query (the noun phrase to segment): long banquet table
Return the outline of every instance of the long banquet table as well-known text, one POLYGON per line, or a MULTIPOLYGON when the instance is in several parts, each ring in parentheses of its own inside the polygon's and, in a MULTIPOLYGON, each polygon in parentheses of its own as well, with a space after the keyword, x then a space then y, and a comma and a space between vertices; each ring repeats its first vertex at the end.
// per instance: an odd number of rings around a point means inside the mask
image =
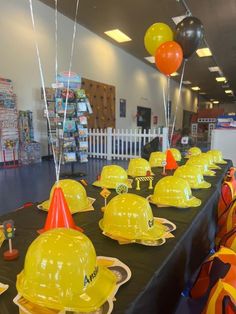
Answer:
MULTIPOLYGON (((99 228, 98 223, 103 214, 100 209, 105 202, 100 195, 101 189, 91 186, 86 187, 88 196, 96 198, 94 211, 80 213, 73 215, 75 222, 85 230, 85 234, 92 240, 98 255, 116 257, 128 265, 132 272, 131 280, 120 288, 116 296, 113 313, 118 314, 148 314, 157 313, 164 314, 173 313, 179 299, 180 295, 191 276, 203 261, 208 254, 210 249, 214 246, 214 238, 216 230, 216 209, 221 183, 228 168, 233 164, 229 160, 227 165, 223 165, 221 170, 216 170, 216 177, 204 177, 212 185, 210 189, 193 191, 193 195, 203 200, 201 206, 196 208, 180 209, 171 207, 161 208, 152 205, 154 216, 166 218, 176 224, 177 228, 173 233, 175 237, 167 240, 164 245, 157 247, 149 247, 136 244, 120 245, 115 241, 104 236, 99 228)), ((20 257, 15 261, 9 262, 3 261, 2 254, 7 248, 7 244, 5 240, 0 253, 0 282, 9 284, 10 288, 0 296, 0 314, 13 314, 18 313, 18 308, 11 302, 17 293, 15 286, 16 276, 23 268, 25 254, 29 245, 38 235, 36 231, 44 225, 46 213, 37 209, 36 205, 28 207, 0 217, 0 222, 9 219, 15 220, 16 234, 13 244, 20 252, 20 257)), ((148 182, 141 182, 141 191, 135 191, 135 182, 129 192, 138 194, 145 197, 149 195, 148 182)), ((160 170, 154 168, 155 175, 154 184, 161 178, 160 170)), ((117 194, 113 191, 108 200, 117 194)))

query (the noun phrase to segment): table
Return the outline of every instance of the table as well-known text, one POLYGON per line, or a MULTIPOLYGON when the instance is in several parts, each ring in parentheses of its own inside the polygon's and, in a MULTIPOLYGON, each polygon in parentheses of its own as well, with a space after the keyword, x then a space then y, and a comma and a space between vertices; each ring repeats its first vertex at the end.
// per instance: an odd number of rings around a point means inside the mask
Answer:
MULTIPOLYGON (((98 223, 103 214, 100 210, 104 202, 99 194, 101 189, 91 186, 87 186, 87 195, 97 199, 94 204, 95 212, 79 213, 73 216, 76 224, 84 228, 86 234, 92 241, 98 255, 116 257, 128 265, 132 272, 132 278, 128 283, 121 287, 116 296, 117 300, 114 304, 114 314, 150 314, 155 313, 166 314, 173 313, 181 293, 190 277, 203 261, 213 246, 213 242, 216 230, 216 208, 222 179, 228 168, 233 164, 230 160, 226 165, 222 165, 222 169, 217 171, 216 177, 204 177, 208 182, 212 183, 212 188, 205 190, 196 190, 193 195, 202 199, 202 205, 197 208, 180 209, 174 208, 157 208, 152 204, 154 216, 162 217, 170 220, 176 224, 177 228, 174 232, 175 238, 167 240, 165 245, 158 247, 148 247, 136 244, 122 245, 104 236, 99 228, 98 223)), ((36 205, 0 217, 0 221, 8 219, 14 219, 17 230, 13 244, 20 252, 20 256, 17 261, 7 262, 2 259, 2 254, 7 248, 6 240, 1 249, 0 256, 0 282, 11 285, 8 291, 0 296, 0 314, 13 314, 18 313, 18 308, 11 302, 17 293, 15 287, 16 276, 23 268, 25 254, 29 245, 38 235, 36 230, 44 226, 46 213, 36 209, 36 205)), ((131 190, 129 191, 147 197, 150 193, 147 182, 141 182, 142 191, 131 190)), ((154 180, 154 185, 160 178, 160 170, 154 169, 157 174, 154 180)), ((113 191, 109 199, 117 194, 113 191)))

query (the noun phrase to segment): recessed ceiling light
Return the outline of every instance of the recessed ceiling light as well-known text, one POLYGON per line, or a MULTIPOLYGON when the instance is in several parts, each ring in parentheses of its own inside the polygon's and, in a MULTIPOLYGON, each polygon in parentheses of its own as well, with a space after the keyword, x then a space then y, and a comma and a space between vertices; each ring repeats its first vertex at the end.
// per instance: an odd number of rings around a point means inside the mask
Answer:
POLYGON ((234 92, 231 90, 225 90, 225 93, 228 94, 232 94, 234 92))
POLYGON ((104 33, 119 43, 127 42, 133 40, 121 31, 118 29, 113 29, 115 30, 111 30, 104 32, 104 33))
POLYGON ((226 82, 226 78, 224 77, 217 77, 215 78, 217 82, 226 82))
POLYGON ((153 56, 147 56, 149 57, 144 57, 144 59, 151 63, 155 63, 155 57, 153 56))
POLYGON ((201 89, 197 86, 193 86, 195 87, 190 88, 195 91, 199 91, 201 89))
POLYGON ((215 100, 212 98, 209 100, 212 102, 215 100))
POLYGON ((206 92, 201 92, 198 94, 202 95, 206 95, 206 92))
POLYGON ((182 15, 180 16, 172 17, 173 22, 177 25, 179 23, 185 18, 188 16, 186 15, 182 15))
POLYGON ((197 55, 200 57, 207 57, 212 56, 212 54, 209 48, 201 48, 197 50, 196 51, 197 55))
POLYGON ((219 101, 213 101, 213 104, 219 104, 219 101))
POLYGON ((229 84, 224 84, 226 85, 222 85, 221 87, 226 89, 231 87, 230 86, 229 84))
POLYGON ((212 72, 220 72, 221 71, 219 67, 217 66, 211 66, 213 67, 208 67, 209 71, 212 72))
POLYGON ((185 80, 187 81, 183 81, 183 84, 188 85, 192 84, 190 83, 192 82, 185 80))
POLYGON ((179 73, 177 72, 175 72, 170 75, 170 76, 174 77, 175 76, 179 76, 179 73))

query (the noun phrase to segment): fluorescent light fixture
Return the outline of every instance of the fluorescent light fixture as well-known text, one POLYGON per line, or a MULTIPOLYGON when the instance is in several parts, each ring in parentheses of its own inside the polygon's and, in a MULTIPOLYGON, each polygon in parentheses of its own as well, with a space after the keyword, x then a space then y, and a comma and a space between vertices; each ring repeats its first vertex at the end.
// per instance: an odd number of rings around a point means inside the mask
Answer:
POLYGON ((104 32, 107 36, 111 37, 111 38, 119 43, 127 42, 133 40, 121 31, 118 29, 114 29, 112 30, 111 30, 104 32))
POLYGON ((212 72, 221 72, 220 68, 217 66, 211 66, 213 67, 208 67, 209 71, 212 72))
POLYGON ((144 57, 144 59, 151 63, 155 63, 155 57, 153 56, 147 56, 149 57, 144 57))
POLYGON ((180 16, 172 17, 173 22, 177 25, 179 23, 185 18, 188 16, 186 15, 182 15, 180 16))
POLYGON ((232 94, 234 92, 231 90, 225 90, 225 93, 228 94, 232 94))
POLYGON ((213 102, 215 100, 211 98, 210 101, 213 102))
POLYGON ((206 95, 206 92, 201 92, 198 94, 202 95, 206 95))
POLYGON ((183 84, 186 85, 190 85, 191 83, 192 82, 185 80, 187 81, 183 81, 183 84))
POLYGON ((197 55, 201 58, 202 57, 207 57, 212 56, 212 54, 209 48, 201 48, 197 50, 196 51, 197 55))
POLYGON ((213 104, 219 104, 219 101, 213 101, 213 104))
POLYGON ((172 73, 170 76, 175 77, 175 76, 179 76, 179 73, 177 72, 172 73))
POLYGON ((224 77, 217 77, 215 78, 217 82, 226 82, 226 78, 224 77))
POLYGON ((192 87, 190 88, 195 91, 199 91, 201 89, 197 86, 192 87))

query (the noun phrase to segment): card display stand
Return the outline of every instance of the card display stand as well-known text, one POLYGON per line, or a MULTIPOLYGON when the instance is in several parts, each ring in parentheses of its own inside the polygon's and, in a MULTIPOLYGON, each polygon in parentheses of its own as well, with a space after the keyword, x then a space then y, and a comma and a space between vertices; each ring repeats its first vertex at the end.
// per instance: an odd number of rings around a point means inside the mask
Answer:
MULTIPOLYGON (((64 129, 64 133, 63 130, 64 114, 66 103, 65 105, 64 89, 58 89, 56 96, 54 99, 47 100, 48 108, 48 113, 50 121, 51 131, 51 137, 49 127, 48 128, 49 147, 48 147, 50 156, 52 152, 51 144, 53 144, 57 158, 60 151, 62 155, 62 164, 65 165, 70 163, 71 169, 71 173, 62 173, 60 177, 80 177, 86 175, 82 173, 75 173, 75 162, 79 162, 83 163, 88 161, 88 138, 87 117, 90 112, 91 114, 91 107, 88 99, 85 94, 84 90, 80 89, 76 90, 70 89, 70 94, 68 101, 64 129)), ((50 94, 52 94, 51 90, 50 94)))

